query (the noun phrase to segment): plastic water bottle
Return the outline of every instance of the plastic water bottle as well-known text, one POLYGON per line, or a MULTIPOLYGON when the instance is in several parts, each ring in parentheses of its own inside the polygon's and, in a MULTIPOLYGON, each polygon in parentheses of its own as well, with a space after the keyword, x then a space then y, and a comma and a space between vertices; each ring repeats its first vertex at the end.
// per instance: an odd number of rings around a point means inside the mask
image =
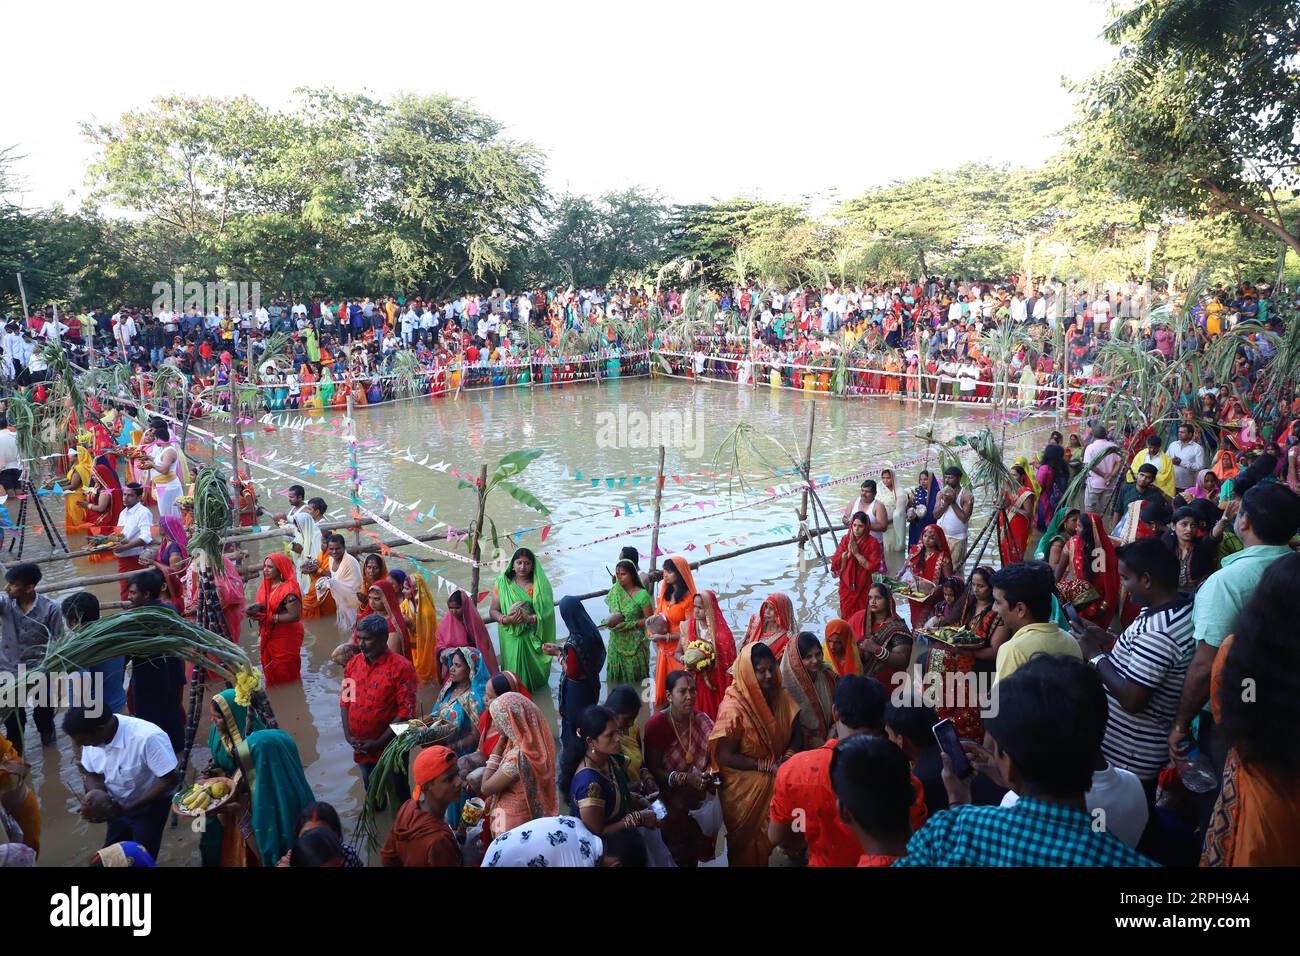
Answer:
POLYGON ((1219 781, 1207 756, 1202 753, 1194 746, 1175 761, 1175 766, 1185 787, 1193 793, 1207 793, 1217 789, 1219 781))

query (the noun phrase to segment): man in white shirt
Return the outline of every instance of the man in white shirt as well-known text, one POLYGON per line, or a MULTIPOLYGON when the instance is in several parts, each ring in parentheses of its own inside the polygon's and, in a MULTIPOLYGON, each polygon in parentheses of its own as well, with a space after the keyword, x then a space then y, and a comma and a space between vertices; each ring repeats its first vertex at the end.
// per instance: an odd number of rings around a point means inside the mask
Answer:
POLYGON ((21 479, 22 470, 16 437, 16 429, 10 426, 4 413, 0 412, 0 491, 7 495, 16 493, 21 479))
POLYGON ((56 316, 47 320, 43 326, 40 333, 46 342, 56 342, 60 341, 63 334, 69 331, 69 326, 63 323, 56 316))
POLYGON ((1010 302, 1010 317, 1013 322, 1022 323, 1027 320, 1028 315, 1023 293, 1017 292, 1010 302))
POLYGON ((129 314, 125 315, 118 313, 113 318, 112 330, 114 342, 125 352, 129 352, 131 344, 137 333, 137 329, 133 319, 129 314))
POLYGON ((1094 326, 1098 335, 1102 336, 1106 331, 1110 318, 1110 304, 1105 295, 1100 295, 1092 305, 1093 317, 1094 326))
POLYGON ((411 348, 413 344, 413 337, 418 324, 418 318, 414 312, 412 304, 408 303, 399 317, 399 323, 403 345, 407 348, 411 348))
POLYGON ((1188 423, 1181 423, 1178 428, 1178 440, 1169 444, 1168 451, 1174 465, 1176 491, 1180 492, 1195 485, 1197 473, 1205 468, 1205 453, 1203 447, 1193 440, 1193 426, 1188 423))
POLYGON ((97 707, 70 709, 64 718, 63 729, 82 749, 80 758, 86 795, 80 814, 90 823, 107 823, 104 847, 127 840, 139 843, 156 859, 170 808, 170 799, 179 781, 178 763, 167 734, 153 723, 127 715, 118 715, 97 707))
POLYGON ((270 331, 270 314, 266 307, 259 305, 254 314, 257 329, 265 333, 270 331))
POLYGON ((341 633, 350 635, 356 623, 362 579, 362 571, 359 561, 347 552, 345 540, 341 534, 329 534, 326 540, 327 564, 322 568, 315 560, 307 569, 312 576, 315 605, 314 611, 322 616, 331 612, 335 613, 338 627, 341 633))
MULTIPOLYGON (((114 549, 120 574, 126 574, 142 569, 139 558, 152 539, 153 515, 142 502, 143 489, 140 484, 132 482, 123 486, 123 497, 124 507, 119 516, 122 540, 114 549)), ((121 599, 127 600, 130 580, 124 579, 119 582, 121 599)))

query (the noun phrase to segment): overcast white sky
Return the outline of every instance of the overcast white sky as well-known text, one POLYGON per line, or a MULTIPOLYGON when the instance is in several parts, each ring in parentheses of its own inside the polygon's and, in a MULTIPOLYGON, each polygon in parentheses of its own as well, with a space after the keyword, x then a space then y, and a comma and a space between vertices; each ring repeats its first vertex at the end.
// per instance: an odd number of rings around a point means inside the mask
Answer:
POLYGON ((552 189, 591 193, 640 184, 682 203, 751 194, 782 201, 833 191, 845 199, 869 187, 974 159, 1037 165, 1056 149, 1055 134, 1071 117, 1071 99, 1060 77, 1083 78, 1111 56, 1099 34, 1107 18, 1104 0, 746 0, 604 0, 397 3, 386 0, 339 2, 81 2, 9 4, 1 17, 7 38, 0 104, 0 146, 17 146, 26 204, 76 203, 92 151, 80 137, 79 121, 109 120, 162 94, 249 95, 272 106, 288 105, 295 87, 332 85, 385 98, 397 91, 442 91, 468 99, 506 125, 508 134, 545 150, 552 189))

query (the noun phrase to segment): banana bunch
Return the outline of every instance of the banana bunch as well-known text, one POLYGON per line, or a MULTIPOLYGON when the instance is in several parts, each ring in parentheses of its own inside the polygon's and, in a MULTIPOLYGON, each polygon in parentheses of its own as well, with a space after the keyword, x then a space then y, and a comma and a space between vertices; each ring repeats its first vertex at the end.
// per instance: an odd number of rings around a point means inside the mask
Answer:
POLYGON ((200 813, 215 801, 219 801, 230 793, 230 786, 222 780, 208 784, 196 784, 179 801, 182 808, 200 813))

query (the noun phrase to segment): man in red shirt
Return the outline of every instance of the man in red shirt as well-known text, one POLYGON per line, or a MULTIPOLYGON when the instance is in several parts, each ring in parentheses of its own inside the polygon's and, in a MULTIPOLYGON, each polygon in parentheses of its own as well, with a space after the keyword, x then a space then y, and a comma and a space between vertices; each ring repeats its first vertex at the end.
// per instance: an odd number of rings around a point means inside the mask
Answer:
MULTIPOLYGON (((841 678, 836 685, 833 702, 835 736, 821 747, 797 754, 783 764, 777 774, 770 808, 769 839, 790 854, 797 854, 805 843, 809 854, 809 866, 855 867, 862 853, 858 840, 842 821, 831 784, 830 766, 836 745, 861 734, 882 737, 886 695, 883 685, 871 678, 850 675, 841 678)), ((926 816, 920 786, 914 788, 914 805, 919 805, 919 819, 912 822, 919 827, 926 816)))
POLYGON ((867 735, 857 735, 834 749, 829 769, 832 787, 836 798, 838 819, 853 835, 862 851, 856 867, 887 867, 906 854, 911 831, 910 814, 915 797, 908 760, 900 748, 888 739, 867 735))
MULTIPOLYGON (((394 737, 390 724, 407 720, 415 716, 417 679, 413 665, 404 657, 388 650, 389 625, 384 616, 372 614, 361 620, 357 627, 357 642, 361 652, 353 656, 347 663, 341 689, 341 715, 345 739, 354 751, 354 761, 360 766, 363 783, 368 786, 369 777, 385 748, 394 737)), ((405 774, 393 776, 400 792, 406 790, 405 774)))
POLYGON ((412 797, 401 806, 381 854, 384 867, 458 867, 462 865, 462 853, 454 832, 445 819, 448 807, 461 796, 462 786, 456 755, 450 748, 438 745, 423 750, 413 761, 413 774, 416 784, 412 797))

